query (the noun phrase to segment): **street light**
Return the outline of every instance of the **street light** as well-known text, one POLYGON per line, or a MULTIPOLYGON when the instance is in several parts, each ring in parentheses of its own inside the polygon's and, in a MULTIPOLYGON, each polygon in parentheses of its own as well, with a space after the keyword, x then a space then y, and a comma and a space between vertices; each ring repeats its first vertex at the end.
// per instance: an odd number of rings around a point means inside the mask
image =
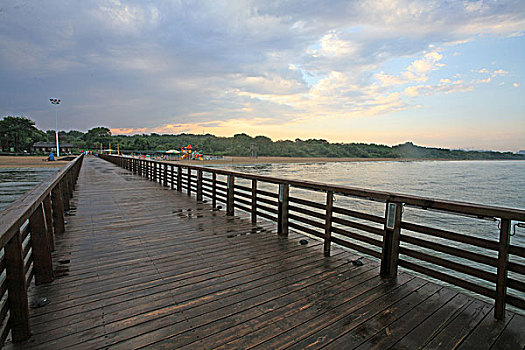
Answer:
POLYGON ((52 105, 56 105, 57 107, 55 110, 56 112, 56 146, 57 158, 60 157, 59 144, 58 129, 58 105, 60 104, 61 100, 56 98, 50 98, 50 102, 52 105))

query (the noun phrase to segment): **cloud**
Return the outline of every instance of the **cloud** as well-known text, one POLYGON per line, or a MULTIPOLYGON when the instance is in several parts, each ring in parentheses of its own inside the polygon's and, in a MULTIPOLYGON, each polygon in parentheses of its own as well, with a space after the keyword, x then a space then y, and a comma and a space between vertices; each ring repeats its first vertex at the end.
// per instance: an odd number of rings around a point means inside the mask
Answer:
POLYGON ((509 72, 502 69, 498 69, 498 70, 493 71, 491 74, 492 77, 507 75, 509 72))
MULTIPOLYGON (((50 1, 45 4, 7 0, 0 14, 0 70, 4 87, 0 99, 3 113, 23 111, 45 128, 53 125, 47 100, 49 96, 58 96, 65 100, 61 110, 64 128, 88 129, 103 122, 118 132, 149 130, 196 130, 203 127, 228 130, 249 125, 266 125, 316 120, 321 123, 337 119, 363 118, 390 114, 418 106, 412 100, 418 96, 473 90, 475 83, 458 83, 452 72, 443 77, 448 49, 478 40, 482 35, 515 36, 525 28, 525 6, 523 1, 448 2, 395 0, 337 1, 303 1, 271 2, 259 0, 221 3, 214 1, 178 1, 98 0, 87 2, 50 1), (394 68, 388 64, 403 59, 407 64, 394 68)), ((502 68, 490 71, 486 68, 479 69, 479 82, 510 74, 502 68)), ((473 67, 482 67, 488 64, 482 60, 473 67)))
POLYGON ((409 86, 402 92, 406 95, 410 97, 425 96, 429 96, 438 93, 451 94, 449 93, 465 92, 472 91, 475 87, 472 85, 468 85, 463 83, 463 81, 456 81, 452 82, 448 79, 444 79, 440 84, 432 85, 421 85, 409 86))
POLYGON ((474 73, 477 73, 486 75, 486 78, 482 79, 477 79, 473 80, 473 83, 480 84, 487 84, 492 82, 494 78, 504 76, 508 74, 509 72, 502 69, 498 69, 491 71, 487 68, 483 68, 479 70, 473 70, 474 73))
POLYGON ((351 42, 340 39, 338 34, 334 31, 330 31, 330 32, 322 37, 319 44, 320 48, 318 50, 312 49, 311 54, 315 57, 319 55, 321 56, 334 57, 339 57, 343 56, 347 59, 352 55, 357 52, 357 48, 352 46, 351 42))
POLYGON ((387 86, 404 84, 416 82, 424 82, 428 80, 428 74, 433 71, 438 69, 444 66, 444 64, 438 62, 444 57, 439 52, 434 51, 425 54, 422 58, 414 61, 403 71, 398 75, 392 75, 384 73, 383 72, 375 74, 375 78, 380 82, 382 86, 387 86))
POLYGON ((118 34, 136 34, 141 32, 146 26, 155 26, 159 23, 160 17, 158 8, 153 5, 143 6, 139 5, 127 4, 119 0, 109 0, 98 4, 96 8, 92 9, 91 13, 94 18, 98 19, 98 24, 116 32, 118 34))

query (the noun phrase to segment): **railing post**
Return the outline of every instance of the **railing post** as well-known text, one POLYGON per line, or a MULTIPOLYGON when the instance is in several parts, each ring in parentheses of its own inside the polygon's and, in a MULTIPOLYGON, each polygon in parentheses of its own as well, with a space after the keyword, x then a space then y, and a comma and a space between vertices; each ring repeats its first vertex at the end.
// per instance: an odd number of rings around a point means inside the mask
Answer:
POLYGON ((46 227, 46 222, 44 216, 44 211, 41 203, 31 216, 29 220, 33 253, 34 268, 36 284, 48 283, 53 281, 54 277, 52 259, 49 239, 48 238, 46 227))
POLYGON ((187 195, 190 196, 191 196, 191 168, 188 167, 187 174, 187 195))
POLYGON ((203 174, 202 170, 198 170, 197 173, 197 193, 196 197, 197 201, 202 201, 203 199, 203 187, 202 189, 203 174))
POLYGON ((157 182, 157 180, 160 180, 158 174, 158 163, 154 162, 152 162, 153 170, 153 174, 152 172, 153 177, 152 180, 153 182, 157 182))
POLYGON ((168 177, 167 172, 168 164, 164 163, 163 162, 164 167, 163 168, 163 185, 164 187, 168 187, 168 177))
POLYGON ((8 294, 8 302, 10 314, 9 320, 12 331, 13 342, 19 342, 28 339, 30 336, 29 311, 26 280, 24 270, 24 261, 20 229, 15 234, 5 246, 6 275, 6 279, 8 294))
POLYGON ((228 175, 227 178, 227 202, 226 215, 231 216, 235 215, 234 214, 234 187, 235 177, 232 175, 228 175))
POLYGON ((288 236, 288 206, 289 188, 289 184, 279 184, 279 193, 278 216, 278 234, 282 236, 288 236))
POLYGON ((73 196, 75 184, 75 180, 73 177, 73 169, 71 169, 67 175, 68 182, 69 186, 69 198, 72 198, 73 196))
POLYGON ((399 252, 400 236, 400 228, 401 224, 403 207, 402 203, 393 203, 387 202, 386 205, 385 220, 382 251, 380 272, 380 276, 384 278, 393 278, 397 276, 399 252))
POLYGON ((156 182, 156 164, 152 161, 150 161, 151 171, 151 173, 150 180, 154 182, 155 180, 156 182))
POLYGON ((60 184, 57 184, 51 192, 52 206, 52 214, 53 218, 54 230, 55 235, 64 233, 65 229, 64 224, 64 211, 62 191, 60 184))
POLYGON ((256 179, 252 179, 251 184, 251 221, 254 225, 257 221, 257 181, 256 179))
POLYGON ((171 173, 170 177, 171 185, 170 184, 172 191, 175 187, 175 177, 174 170, 175 168, 173 164, 170 164, 170 173, 171 173))
POLYGON ((506 293, 507 293, 506 289, 508 269, 509 250, 510 244, 511 220, 501 218, 498 256, 496 288, 496 295, 494 317, 499 320, 504 319, 505 315, 506 293))
POLYGON ((182 167, 180 166, 178 166, 177 173, 177 191, 182 192, 182 167))
POLYGON ((63 198, 63 202, 64 212, 69 212, 70 210, 70 205, 69 201, 70 197, 69 191, 69 187, 67 183, 67 178, 65 177, 59 182, 59 186, 60 186, 63 198))
POLYGON ((215 171, 212 175, 212 207, 215 208, 216 208, 217 197, 216 196, 216 175, 215 171))
POLYGON ((325 223, 324 246, 324 256, 330 256, 331 250, 331 243, 332 221, 332 214, 333 202, 334 196, 332 191, 327 191, 326 206, 325 223))
POLYGON ((51 202, 51 195, 49 194, 44 198, 43 205, 46 223, 47 233, 48 238, 51 251, 55 251, 55 243, 53 229, 52 207, 51 202))

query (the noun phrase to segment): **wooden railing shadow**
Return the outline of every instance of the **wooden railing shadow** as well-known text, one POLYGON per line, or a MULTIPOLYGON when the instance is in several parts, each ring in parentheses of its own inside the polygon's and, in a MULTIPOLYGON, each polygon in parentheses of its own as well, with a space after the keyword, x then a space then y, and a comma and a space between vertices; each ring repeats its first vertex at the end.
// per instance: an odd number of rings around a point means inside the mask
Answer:
POLYGON ((0 262, 1 275, 0 288, 1 301, 0 308, 0 348, 4 343, 10 331, 14 343, 28 339, 31 334, 29 317, 28 288, 34 276, 36 285, 52 282, 54 278, 53 263, 51 253, 54 249, 55 235, 64 233, 65 229, 64 217, 70 211, 70 202, 83 159, 83 155, 76 158, 0 212, 0 245, 1 249, 0 262))

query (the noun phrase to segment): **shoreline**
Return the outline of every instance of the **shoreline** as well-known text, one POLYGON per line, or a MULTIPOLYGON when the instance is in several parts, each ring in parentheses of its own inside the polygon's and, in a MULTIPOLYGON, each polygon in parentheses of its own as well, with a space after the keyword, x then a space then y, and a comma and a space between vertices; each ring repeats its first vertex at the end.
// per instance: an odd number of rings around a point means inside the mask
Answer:
MULTIPOLYGON (((185 160, 181 161, 177 160, 166 160, 170 162, 183 165, 246 165, 286 163, 322 163, 345 162, 386 162, 390 161, 399 162, 428 161, 479 161, 477 160, 463 160, 451 159, 429 158, 339 158, 317 157, 267 157, 267 156, 255 158, 234 156, 232 157, 228 156, 223 159, 198 161, 199 160, 185 160)), ((47 161, 47 156, 0 156, 0 168, 60 168, 69 162, 66 160, 57 160, 53 162, 47 161)), ((509 159, 490 159, 480 161, 503 161, 509 159)))
POLYGON ((316 163, 349 162, 387 162, 391 161, 396 162, 433 161, 499 161, 510 160, 508 159, 498 159, 476 160, 445 159, 441 158, 339 158, 317 157, 260 157, 256 158, 246 157, 225 157, 225 159, 219 160, 209 160, 201 161, 195 160, 173 161, 167 161, 184 165, 238 165, 263 164, 286 163, 316 163))
POLYGON ((356 162, 387 161, 411 161, 411 159, 378 158, 339 158, 317 157, 276 157, 266 156, 254 158, 249 157, 229 156, 223 159, 202 161, 194 160, 172 161, 171 162, 189 165, 247 165, 254 164, 299 163, 311 163, 356 162))

